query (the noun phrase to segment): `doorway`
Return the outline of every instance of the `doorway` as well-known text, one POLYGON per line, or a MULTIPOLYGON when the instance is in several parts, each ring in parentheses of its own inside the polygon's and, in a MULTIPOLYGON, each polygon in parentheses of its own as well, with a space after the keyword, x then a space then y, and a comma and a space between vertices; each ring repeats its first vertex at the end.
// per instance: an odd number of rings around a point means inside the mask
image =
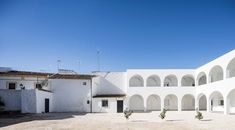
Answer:
POLYGON ((45 100, 45 113, 48 113, 49 111, 49 99, 47 97, 45 100))
POLYGON ((123 100, 117 100, 117 113, 122 113, 123 111, 123 100))

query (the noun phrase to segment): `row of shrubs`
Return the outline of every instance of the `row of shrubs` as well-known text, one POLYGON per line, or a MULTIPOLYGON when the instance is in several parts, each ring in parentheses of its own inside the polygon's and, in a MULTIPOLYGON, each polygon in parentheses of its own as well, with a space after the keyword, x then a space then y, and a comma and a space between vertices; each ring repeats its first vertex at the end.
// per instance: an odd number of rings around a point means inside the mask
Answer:
MULTIPOLYGON (((127 108, 124 112, 124 115, 127 120, 128 120, 131 115, 132 115, 133 111, 128 109, 127 108)), ((203 116, 201 112, 197 109, 196 108, 196 113, 195 118, 199 120, 203 119, 203 116)), ((162 120, 163 120, 166 116, 167 109, 164 108, 161 112, 159 116, 162 120)))

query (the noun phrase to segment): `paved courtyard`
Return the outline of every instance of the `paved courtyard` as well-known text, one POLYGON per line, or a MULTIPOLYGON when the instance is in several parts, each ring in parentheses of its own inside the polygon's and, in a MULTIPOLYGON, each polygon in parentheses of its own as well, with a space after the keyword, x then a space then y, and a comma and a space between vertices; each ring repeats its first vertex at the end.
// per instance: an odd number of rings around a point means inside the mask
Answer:
POLYGON ((203 112, 204 118, 201 122, 196 119, 194 119, 195 113, 194 111, 177 112, 169 111, 165 120, 161 120, 158 116, 160 112, 142 113, 135 113, 131 116, 129 120, 125 119, 122 113, 118 114, 97 113, 95 114, 63 113, 38 114, 36 115, 21 115, 9 117, 10 116, 4 117, 0 117, 0 129, 3 130, 120 130, 167 130, 176 130, 174 129, 183 130, 235 130, 235 115, 230 115, 226 116, 221 113, 211 113, 203 112))

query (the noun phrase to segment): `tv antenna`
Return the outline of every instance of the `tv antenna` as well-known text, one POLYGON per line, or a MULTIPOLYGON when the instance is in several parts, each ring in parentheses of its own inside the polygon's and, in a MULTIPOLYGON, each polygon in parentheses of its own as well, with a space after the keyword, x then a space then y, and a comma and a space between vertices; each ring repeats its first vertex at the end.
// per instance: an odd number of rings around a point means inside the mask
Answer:
POLYGON ((100 50, 97 50, 97 71, 100 71, 100 50))
POLYGON ((61 63, 61 60, 59 58, 57 61, 57 70, 59 71, 61 63))

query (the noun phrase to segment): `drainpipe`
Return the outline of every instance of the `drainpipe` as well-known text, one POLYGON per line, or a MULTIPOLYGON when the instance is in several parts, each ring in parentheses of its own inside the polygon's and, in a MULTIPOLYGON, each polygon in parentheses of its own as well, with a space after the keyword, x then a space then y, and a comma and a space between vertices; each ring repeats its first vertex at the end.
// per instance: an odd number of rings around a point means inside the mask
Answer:
POLYGON ((93 97, 92 90, 92 77, 90 81, 91 85, 90 92, 91 97, 90 106, 90 113, 92 113, 92 97, 93 99, 92 95, 93 97))

